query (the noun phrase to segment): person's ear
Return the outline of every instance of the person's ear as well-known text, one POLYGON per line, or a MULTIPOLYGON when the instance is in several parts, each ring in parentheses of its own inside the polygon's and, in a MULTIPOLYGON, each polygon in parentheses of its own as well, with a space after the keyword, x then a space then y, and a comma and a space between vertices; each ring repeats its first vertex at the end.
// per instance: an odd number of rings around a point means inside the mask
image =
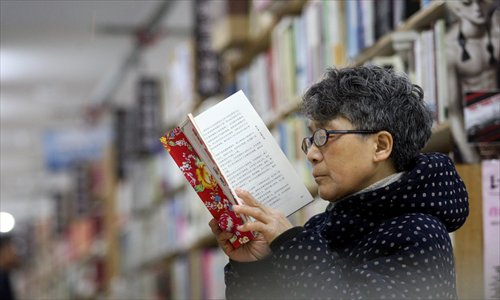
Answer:
POLYGON ((393 144, 393 139, 392 134, 387 131, 383 131, 377 132, 375 135, 375 146, 376 148, 374 154, 374 160, 377 162, 387 160, 392 152, 393 144))

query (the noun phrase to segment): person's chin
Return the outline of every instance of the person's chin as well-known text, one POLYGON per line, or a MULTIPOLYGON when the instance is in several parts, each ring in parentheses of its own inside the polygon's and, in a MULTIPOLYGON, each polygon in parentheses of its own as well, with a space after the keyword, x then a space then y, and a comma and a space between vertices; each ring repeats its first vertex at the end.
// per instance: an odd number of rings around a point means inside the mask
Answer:
POLYGON ((331 202, 335 202, 337 198, 336 194, 331 190, 331 188, 324 186, 318 185, 318 194, 320 198, 331 202))

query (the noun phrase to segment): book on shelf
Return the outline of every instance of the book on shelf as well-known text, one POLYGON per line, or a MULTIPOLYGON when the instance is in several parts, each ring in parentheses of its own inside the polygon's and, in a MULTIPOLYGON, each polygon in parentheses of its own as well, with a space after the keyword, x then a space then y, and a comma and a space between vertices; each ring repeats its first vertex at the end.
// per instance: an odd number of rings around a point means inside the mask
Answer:
POLYGON ((437 83, 436 86, 437 114, 437 123, 445 123, 448 118, 448 81, 447 58, 445 41, 446 29, 445 19, 439 19, 434 22, 433 28, 435 43, 434 42, 435 49, 434 49, 436 65, 435 68, 435 74, 437 83))
POLYGON ((468 91, 465 93, 464 106, 464 120, 467 137, 469 143, 496 144, 500 144, 500 90, 483 90, 479 91, 468 91))
POLYGON ((241 203, 235 193, 237 187, 248 191, 263 204, 276 209, 288 216, 313 201, 313 197, 300 179, 262 120, 242 91, 239 91, 195 117, 189 113, 186 120, 163 136, 161 141, 183 173, 185 177, 218 223, 221 229, 231 232, 235 235, 230 241, 236 248, 256 237, 253 232, 239 232, 235 227, 248 221, 245 216, 236 214, 232 209, 232 205, 241 203))

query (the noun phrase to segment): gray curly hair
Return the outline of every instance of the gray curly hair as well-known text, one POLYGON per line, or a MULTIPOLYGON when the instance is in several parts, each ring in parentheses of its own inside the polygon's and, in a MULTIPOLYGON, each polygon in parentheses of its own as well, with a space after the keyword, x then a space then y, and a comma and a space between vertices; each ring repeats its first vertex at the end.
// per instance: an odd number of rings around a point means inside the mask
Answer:
POLYGON ((423 99, 423 91, 421 87, 411 83, 406 75, 396 73, 392 70, 372 65, 339 69, 332 68, 328 69, 323 79, 309 88, 303 96, 302 103, 302 113, 311 120, 323 123, 342 116, 347 119, 354 125, 355 129, 374 130, 386 130, 392 134, 394 142, 391 157, 397 171, 407 170, 412 160, 421 150, 431 136, 432 116, 423 99))

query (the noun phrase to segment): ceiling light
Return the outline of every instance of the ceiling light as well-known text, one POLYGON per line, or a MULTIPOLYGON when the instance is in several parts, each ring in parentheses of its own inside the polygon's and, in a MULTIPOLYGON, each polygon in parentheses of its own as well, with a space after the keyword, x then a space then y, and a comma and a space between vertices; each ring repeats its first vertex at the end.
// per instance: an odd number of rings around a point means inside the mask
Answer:
POLYGON ((9 213, 5 212, 0 212, 0 231, 1 233, 5 233, 9 232, 13 229, 15 224, 15 220, 13 216, 9 213))

